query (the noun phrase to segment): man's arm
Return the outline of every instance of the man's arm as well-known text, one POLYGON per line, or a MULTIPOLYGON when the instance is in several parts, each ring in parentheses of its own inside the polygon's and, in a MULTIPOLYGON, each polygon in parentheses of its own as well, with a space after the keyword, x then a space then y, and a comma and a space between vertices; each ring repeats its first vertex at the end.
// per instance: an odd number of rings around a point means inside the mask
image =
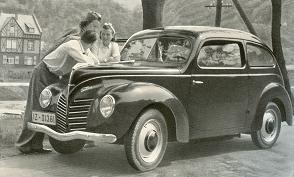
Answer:
POLYGON ((100 63, 98 59, 97 58, 89 48, 86 53, 88 57, 89 57, 93 60, 95 65, 99 65, 100 63))
POLYGON ((65 45, 65 49, 68 55, 72 57, 72 58, 78 62, 83 63, 87 63, 94 64, 94 62, 92 58, 85 54, 82 53, 85 51, 82 51, 80 42, 77 40, 72 40, 68 42, 65 45))

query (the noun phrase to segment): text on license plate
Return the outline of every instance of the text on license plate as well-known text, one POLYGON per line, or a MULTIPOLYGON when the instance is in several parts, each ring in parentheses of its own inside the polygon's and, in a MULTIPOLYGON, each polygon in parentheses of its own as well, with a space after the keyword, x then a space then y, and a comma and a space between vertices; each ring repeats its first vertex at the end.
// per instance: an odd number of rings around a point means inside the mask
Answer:
POLYGON ((34 112, 33 110, 32 115, 32 121, 36 123, 39 123, 52 125, 56 125, 56 121, 55 114, 53 113, 38 112, 34 112))

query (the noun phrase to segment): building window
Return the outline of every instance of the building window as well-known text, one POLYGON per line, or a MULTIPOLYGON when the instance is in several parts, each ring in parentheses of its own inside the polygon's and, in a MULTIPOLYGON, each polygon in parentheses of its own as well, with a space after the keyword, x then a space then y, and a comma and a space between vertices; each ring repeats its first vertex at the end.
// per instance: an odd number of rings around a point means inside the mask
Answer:
POLYGON ((16 51, 16 43, 17 43, 16 39, 7 39, 6 43, 6 47, 7 51, 16 51))
POLYGON ((34 56, 33 64, 36 65, 37 63, 37 58, 38 57, 34 56))
POLYGON ((12 56, 8 56, 8 57, 5 55, 3 55, 3 64, 11 64, 11 65, 15 64, 15 58, 12 56))
POLYGON ((15 36, 15 26, 10 26, 9 33, 10 36, 15 36))
POLYGON ((8 56, 8 64, 14 64, 14 57, 10 56, 9 58, 8 56))
POLYGON ((15 64, 19 64, 19 56, 15 56, 15 64))
POLYGON ((7 56, 5 55, 3 55, 3 64, 7 64, 8 63, 7 56))
POLYGON ((29 56, 25 56, 24 59, 24 65, 33 65, 33 58, 29 56))
POLYGON ((35 31, 33 25, 29 23, 25 23, 27 31, 30 33, 34 33, 35 31))
POLYGON ((28 40, 27 45, 27 51, 34 51, 34 41, 32 40, 28 40))

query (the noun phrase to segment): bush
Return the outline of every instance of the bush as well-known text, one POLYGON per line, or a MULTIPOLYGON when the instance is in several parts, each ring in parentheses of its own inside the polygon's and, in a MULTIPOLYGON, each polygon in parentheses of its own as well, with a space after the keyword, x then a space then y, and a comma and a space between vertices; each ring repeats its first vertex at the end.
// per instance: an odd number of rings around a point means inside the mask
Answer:
POLYGON ((26 100, 27 98, 28 90, 28 86, 2 86, 4 87, 0 87, 0 100, 3 101, 11 101, 22 100, 26 100))
POLYGON ((21 115, 7 115, 1 114, 0 117, 0 147, 7 146, 14 146, 15 143, 22 129, 23 121, 23 119, 21 115))

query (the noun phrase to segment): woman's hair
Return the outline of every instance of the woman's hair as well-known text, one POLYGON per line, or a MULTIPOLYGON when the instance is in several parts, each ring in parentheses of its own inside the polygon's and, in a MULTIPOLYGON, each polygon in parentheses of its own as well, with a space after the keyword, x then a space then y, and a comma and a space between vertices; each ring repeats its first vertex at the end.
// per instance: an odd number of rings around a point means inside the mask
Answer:
POLYGON ((88 44, 90 44, 94 43, 97 39, 97 33, 93 30, 88 30, 86 31, 82 34, 81 39, 82 41, 88 44))
POLYGON ((92 11, 88 12, 88 13, 85 18, 81 21, 79 25, 81 30, 83 31, 84 27, 85 28, 91 23, 95 20, 96 20, 100 22, 102 17, 99 13, 92 11))
MULTIPOLYGON (((102 29, 106 30, 110 29, 112 31, 113 37, 111 40, 111 41, 115 41, 115 35, 116 33, 114 28, 112 24, 110 23, 104 23, 102 27, 102 29)), ((100 39, 101 37, 101 31, 100 33, 100 39)))

